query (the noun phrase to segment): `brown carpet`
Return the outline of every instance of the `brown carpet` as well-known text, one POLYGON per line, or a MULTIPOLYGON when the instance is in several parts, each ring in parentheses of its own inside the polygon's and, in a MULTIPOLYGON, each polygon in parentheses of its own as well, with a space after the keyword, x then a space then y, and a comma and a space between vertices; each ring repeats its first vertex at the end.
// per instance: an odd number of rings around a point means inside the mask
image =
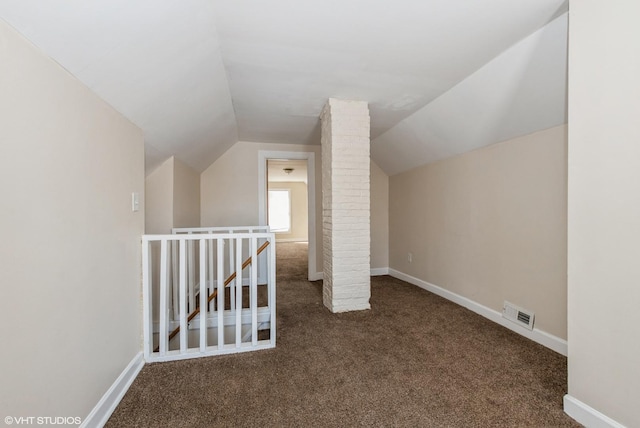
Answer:
POLYGON ((562 427, 580 426, 562 412, 562 398, 566 391, 566 358, 446 300, 399 280, 386 276, 372 278, 372 310, 332 315, 322 304, 321 282, 306 282, 306 246, 297 242, 277 245, 277 327, 277 349, 243 354, 146 365, 108 422, 107 427, 328 427, 360 426, 437 427, 562 427))

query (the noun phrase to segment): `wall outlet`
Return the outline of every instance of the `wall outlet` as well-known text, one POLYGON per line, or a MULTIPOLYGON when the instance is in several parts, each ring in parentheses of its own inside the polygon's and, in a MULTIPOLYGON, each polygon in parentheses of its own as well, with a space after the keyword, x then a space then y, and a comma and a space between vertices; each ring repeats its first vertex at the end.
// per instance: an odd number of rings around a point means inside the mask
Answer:
POLYGON ((410 251, 407 255, 407 259, 408 263, 412 263, 413 255, 410 251))

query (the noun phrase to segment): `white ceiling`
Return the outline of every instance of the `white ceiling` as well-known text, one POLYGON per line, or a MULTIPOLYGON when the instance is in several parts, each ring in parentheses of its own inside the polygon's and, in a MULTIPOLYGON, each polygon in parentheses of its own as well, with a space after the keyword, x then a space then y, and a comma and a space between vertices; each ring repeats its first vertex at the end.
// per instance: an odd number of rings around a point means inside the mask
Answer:
POLYGON ((267 172, 268 182, 300 182, 307 183, 307 160, 267 160, 267 172), (284 168, 290 168, 294 170, 288 174, 284 172, 284 168))
POLYGON ((265 2, 241 0, 0 0, 0 16, 145 131, 147 171, 172 154, 201 172, 238 140, 300 144, 319 144, 319 112, 329 97, 369 101, 372 121, 372 158, 390 175, 433 160, 566 122, 566 15, 551 23, 567 9, 566 0, 367 0, 270 0, 265 2))

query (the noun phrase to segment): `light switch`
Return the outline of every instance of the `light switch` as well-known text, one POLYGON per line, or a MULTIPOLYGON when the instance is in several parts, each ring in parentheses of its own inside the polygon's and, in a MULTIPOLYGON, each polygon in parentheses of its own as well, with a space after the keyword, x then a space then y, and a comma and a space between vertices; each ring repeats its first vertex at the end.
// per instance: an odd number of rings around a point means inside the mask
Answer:
POLYGON ((139 198, 139 193, 137 192, 133 192, 132 195, 132 211, 135 212, 139 211, 140 207, 139 198))

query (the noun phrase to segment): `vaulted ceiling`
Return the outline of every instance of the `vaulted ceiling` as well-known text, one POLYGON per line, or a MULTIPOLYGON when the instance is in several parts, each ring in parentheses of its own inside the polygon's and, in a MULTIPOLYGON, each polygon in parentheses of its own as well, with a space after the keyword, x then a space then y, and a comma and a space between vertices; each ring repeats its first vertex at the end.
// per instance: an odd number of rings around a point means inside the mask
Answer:
POLYGON ((389 175, 402 172, 415 166, 566 122, 566 62, 567 0, 321 0, 182 0, 0 0, 0 16, 145 132, 147 171, 172 154, 201 172, 238 140, 296 144, 319 144, 319 114, 328 97, 368 101, 371 113, 372 157, 389 175))

